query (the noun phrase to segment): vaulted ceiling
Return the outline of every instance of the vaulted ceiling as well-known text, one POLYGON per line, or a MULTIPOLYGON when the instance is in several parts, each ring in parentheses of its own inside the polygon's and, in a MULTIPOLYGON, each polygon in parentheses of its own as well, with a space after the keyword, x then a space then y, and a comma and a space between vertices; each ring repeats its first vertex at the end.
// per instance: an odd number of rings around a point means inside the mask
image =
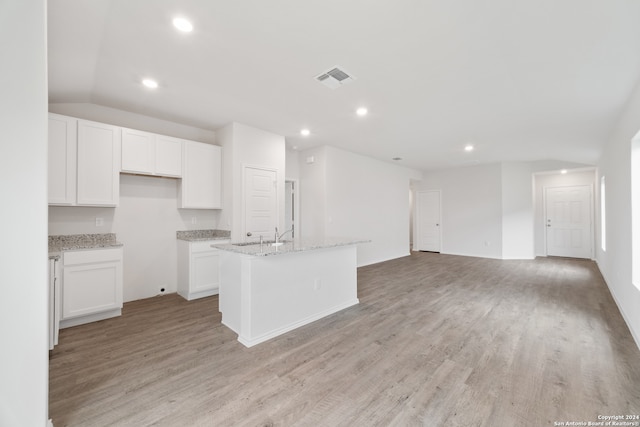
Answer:
POLYGON ((489 162, 554 159, 594 165, 601 149, 640 77, 640 3, 636 0, 340 0, 308 1, 266 0, 52 0, 48 2, 49 90, 51 103, 94 103, 211 130, 235 121, 284 135, 288 146, 301 149, 324 143, 387 161, 400 156, 398 163, 420 170, 489 162), (356 78, 332 91, 314 77, 338 65, 356 78), (175 15, 189 18, 195 27, 191 33, 180 33, 171 24, 175 15), (156 78, 160 86, 153 91, 140 84, 144 77, 156 78), (370 111, 366 117, 357 117, 355 110, 362 105, 370 111), (312 131, 306 138, 299 134, 303 127, 312 131), (471 153, 463 150, 469 142, 476 147, 471 153))

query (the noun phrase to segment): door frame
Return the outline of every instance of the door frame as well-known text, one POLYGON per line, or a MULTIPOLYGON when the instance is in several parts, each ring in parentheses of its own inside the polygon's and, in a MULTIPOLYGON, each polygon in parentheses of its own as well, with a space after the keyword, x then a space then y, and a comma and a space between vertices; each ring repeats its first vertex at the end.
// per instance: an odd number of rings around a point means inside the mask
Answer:
POLYGON ((278 185, 278 169, 259 165, 247 164, 242 163, 242 178, 241 201, 241 242, 247 242, 246 229, 246 170, 250 168, 273 172, 275 173, 275 180, 274 184, 275 188, 276 206, 275 212, 276 218, 276 223, 278 227, 281 226, 280 221, 280 193, 278 185))
POLYGON ((594 185, 592 184, 580 184, 576 185, 567 185, 543 186, 543 196, 542 200, 543 206, 543 227, 544 231, 543 235, 544 241, 544 250, 545 256, 549 256, 548 251, 547 210, 547 189, 565 188, 586 187, 589 189, 589 211, 590 215, 589 236, 589 240, 591 244, 589 259, 594 259, 595 249, 594 217, 595 214, 594 185))
POLYGON ((300 210, 299 183, 298 179, 289 178, 285 178, 285 192, 286 190, 286 182, 293 182, 293 197, 294 195, 293 212, 294 215, 293 224, 295 232, 295 235, 298 239, 300 236, 300 210))
POLYGON ((442 190, 438 189, 431 190, 415 190, 415 209, 414 226, 415 232, 414 247, 412 248, 414 251, 418 251, 421 249, 417 249, 421 246, 420 235, 420 226, 421 228, 420 222, 421 216, 419 199, 421 194, 435 192, 438 194, 439 206, 439 212, 440 222, 438 227, 439 239, 439 247, 437 252, 442 253, 442 190))

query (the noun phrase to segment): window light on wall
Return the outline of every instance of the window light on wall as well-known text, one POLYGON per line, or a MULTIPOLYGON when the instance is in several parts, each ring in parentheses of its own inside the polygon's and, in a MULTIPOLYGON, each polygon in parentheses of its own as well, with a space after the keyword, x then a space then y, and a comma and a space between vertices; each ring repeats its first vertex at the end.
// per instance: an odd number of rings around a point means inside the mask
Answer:
POLYGON ((606 191, 605 176, 602 176, 600 180, 600 220, 601 242, 601 247, 603 251, 606 251, 606 191))
POLYGON ((635 286, 640 289, 640 132, 632 141, 631 146, 631 196, 632 210, 631 208, 632 218, 632 281, 635 286))

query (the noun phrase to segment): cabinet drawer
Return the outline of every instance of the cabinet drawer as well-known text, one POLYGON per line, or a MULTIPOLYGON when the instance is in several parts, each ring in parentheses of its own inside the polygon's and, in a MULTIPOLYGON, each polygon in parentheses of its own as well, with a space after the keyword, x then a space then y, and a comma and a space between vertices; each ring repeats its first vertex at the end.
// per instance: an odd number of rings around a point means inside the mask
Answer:
POLYGON ((64 266, 80 264, 97 263, 115 261, 122 261, 122 250, 121 246, 116 248, 86 250, 70 251, 64 252, 63 259, 64 266))

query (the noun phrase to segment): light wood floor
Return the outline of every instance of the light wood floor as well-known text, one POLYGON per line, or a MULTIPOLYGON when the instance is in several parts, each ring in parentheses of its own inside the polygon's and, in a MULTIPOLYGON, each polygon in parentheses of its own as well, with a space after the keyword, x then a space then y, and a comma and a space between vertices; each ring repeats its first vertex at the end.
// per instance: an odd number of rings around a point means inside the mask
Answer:
POLYGON ((217 296, 188 302, 173 294, 125 304, 122 317, 63 330, 50 361, 50 414, 56 426, 442 426, 554 426, 554 422, 597 421, 598 415, 640 414, 640 354, 593 261, 543 258, 533 261, 504 261, 415 252, 411 256, 358 269, 358 305, 250 349, 237 342, 235 334, 220 324, 217 296))

